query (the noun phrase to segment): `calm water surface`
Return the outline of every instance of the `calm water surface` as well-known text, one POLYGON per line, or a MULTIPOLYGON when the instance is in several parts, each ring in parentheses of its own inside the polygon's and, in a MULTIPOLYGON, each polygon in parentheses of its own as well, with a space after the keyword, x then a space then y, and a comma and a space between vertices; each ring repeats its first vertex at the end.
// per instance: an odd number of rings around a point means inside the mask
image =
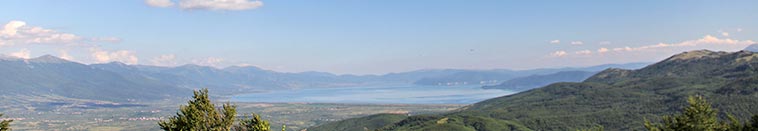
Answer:
POLYGON ((232 97, 232 101, 245 102, 296 102, 319 103, 346 103, 385 104, 470 104, 491 98, 512 94, 515 92, 496 89, 482 89, 481 86, 383 86, 381 87, 356 87, 334 88, 303 89, 295 90, 288 90, 276 91, 238 95, 232 97))

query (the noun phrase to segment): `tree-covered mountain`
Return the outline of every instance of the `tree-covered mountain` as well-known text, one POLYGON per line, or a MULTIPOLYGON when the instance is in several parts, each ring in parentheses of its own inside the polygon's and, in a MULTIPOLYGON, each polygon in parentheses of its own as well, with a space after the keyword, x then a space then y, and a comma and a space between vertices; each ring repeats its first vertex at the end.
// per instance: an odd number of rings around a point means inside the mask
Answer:
MULTIPOLYGON (((607 69, 579 83, 563 82, 550 85, 511 95, 486 100, 446 114, 412 116, 398 122, 384 126, 379 130, 419 130, 438 131, 447 130, 464 131, 468 130, 491 131, 522 130, 569 130, 586 129, 601 126, 608 130, 643 130, 644 119, 660 119, 659 116, 672 114, 679 111, 685 104, 688 96, 697 95, 703 96, 712 103, 715 109, 725 113, 719 114, 720 118, 725 119, 727 113, 737 116, 749 116, 753 114, 758 114, 758 54, 750 51, 728 52, 716 52, 704 50, 699 50, 678 54, 662 61, 637 70, 607 69)), ((326 129, 336 131, 340 128, 326 129)), ((749 118, 739 118, 744 120, 749 118)))
POLYGON ((514 91, 523 91, 531 89, 548 85, 552 83, 561 82, 579 82, 584 80, 595 74, 597 72, 583 71, 563 71, 555 73, 544 75, 533 75, 524 77, 514 78, 506 81, 500 84, 492 86, 485 86, 482 88, 491 89, 502 89, 514 91))

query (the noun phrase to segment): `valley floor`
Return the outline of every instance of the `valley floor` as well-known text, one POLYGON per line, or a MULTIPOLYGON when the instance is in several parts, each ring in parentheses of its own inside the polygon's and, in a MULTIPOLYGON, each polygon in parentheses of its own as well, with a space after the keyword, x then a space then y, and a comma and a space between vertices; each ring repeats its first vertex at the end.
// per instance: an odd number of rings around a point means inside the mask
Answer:
MULTIPOLYGON (((158 120, 174 115, 179 106, 175 103, 185 103, 183 102, 168 102, 164 103, 154 103, 139 105, 128 105, 108 106, 76 103, 47 103, 43 105, 34 105, 24 108, 3 108, 4 119, 15 119, 11 126, 15 130, 130 130, 160 130, 157 125, 158 120)), ((466 105, 456 104, 330 104, 308 103, 233 103, 238 106, 237 110, 240 115, 247 113, 258 113, 265 119, 270 120, 272 129, 279 130, 281 124, 286 124, 289 130, 300 130, 304 128, 329 122, 381 113, 416 114, 433 114, 457 109, 466 105)))

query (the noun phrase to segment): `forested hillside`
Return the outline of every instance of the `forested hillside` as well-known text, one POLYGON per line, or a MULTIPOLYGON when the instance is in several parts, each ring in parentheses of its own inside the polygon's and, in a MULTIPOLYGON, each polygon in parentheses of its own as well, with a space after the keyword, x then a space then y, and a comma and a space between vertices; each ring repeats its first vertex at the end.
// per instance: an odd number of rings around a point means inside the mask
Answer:
POLYGON ((454 112, 438 115, 411 116, 399 122, 383 126, 380 130, 488 130, 492 131, 513 130, 569 130, 584 129, 601 126, 608 130, 642 130, 644 119, 660 119, 659 116, 672 114, 679 111, 686 103, 687 96, 698 95, 703 96, 713 104, 714 108, 720 111, 720 118, 725 119, 727 113, 737 116, 745 116, 738 119, 746 120, 749 115, 758 114, 758 98, 758 54, 749 51, 729 52, 716 52, 704 50, 698 50, 678 54, 662 61, 638 70, 608 69, 597 74, 580 83, 556 83, 544 87, 480 102, 454 112))

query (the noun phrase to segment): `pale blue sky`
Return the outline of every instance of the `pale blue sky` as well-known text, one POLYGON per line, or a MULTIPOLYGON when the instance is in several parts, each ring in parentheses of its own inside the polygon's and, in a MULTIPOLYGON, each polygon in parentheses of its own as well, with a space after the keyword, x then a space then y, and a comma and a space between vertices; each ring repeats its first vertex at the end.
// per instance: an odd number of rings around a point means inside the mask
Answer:
POLYGON ((23 21, 26 27, 37 27, 75 35, 82 39, 68 44, 25 42, 26 38, 19 38, 0 35, 0 42, 13 43, 0 46, 0 54, 33 57, 46 54, 60 56, 67 53, 73 61, 88 63, 116 61, 138 64, 171 66, 192 63, 222 67, 233 65, 252 65, 272 70, 289 72, 322 71, 343 74, 376 74, 435 68, 491 69, 495 68, 524 69, 550 67, 583 66, 611 63, 646 62, 656 61, 678 52, 694 49, 737 50, 753 42, 758 32, 758 10, 756 1, 662 1, 658 0, 640 1, 516 1, 494 0, 470 1, 441 1, 421 0, 405 1, 353 0, 331 1, 299 0, 262 0, 263 5, 234 10, 209 6, 205 8, 184 8, 181 2, 205 0, 172 0, 173 5, 168 7, 151 6, 142 0, 9 0, 0 2, 0 22, 3 26, 12 21, 23 21), (98 38, 119 38, 118 43, 92 39, 98 38), (661 42, 664 46, 651 47, 661 42))

